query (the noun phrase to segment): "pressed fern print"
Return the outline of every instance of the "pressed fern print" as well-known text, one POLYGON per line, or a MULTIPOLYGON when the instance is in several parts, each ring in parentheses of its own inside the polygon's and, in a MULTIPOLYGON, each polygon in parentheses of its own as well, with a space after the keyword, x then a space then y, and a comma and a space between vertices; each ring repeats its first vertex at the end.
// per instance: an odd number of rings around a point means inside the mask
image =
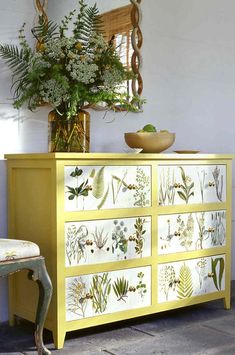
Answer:
POLYGON ((193 290, 192 276, 190 268, 184 263, 183 264, 180 268, 179 277, 179 279, 177 283, 177 296, 179 299, 183 299, 188 298, 192 296, 193 290))

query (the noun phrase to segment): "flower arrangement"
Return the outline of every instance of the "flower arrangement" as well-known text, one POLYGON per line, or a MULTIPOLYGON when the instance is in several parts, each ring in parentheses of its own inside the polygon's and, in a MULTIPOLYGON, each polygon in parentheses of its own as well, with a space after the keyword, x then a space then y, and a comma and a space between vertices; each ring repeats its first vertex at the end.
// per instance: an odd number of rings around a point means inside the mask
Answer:
POLYGON ((120 86, 127 80, 131 78, 131 73, 123 66, 111 40, 108 44, 102 33, 102 21, 96 4, 90 8, 83 0, 79 0, 79 11, 74 10, 64 17, 59 25, 51 21, 47 21, 43 18, 39 17, 39 23, 31 30, 37 41, 37 47, 32 49, 26 39, 23 25, 19 32, 19 46, 5 44, 0 46, 0 56, 5 60, 12 72, 13 86, 13 104, 15 108, 20 108, 26 103, 30 110, 34 110, 44 103, 48 104, 60 114, 68 119, 76 115, 79 110, 103 102, 107 108, 114 108, 119 105, 128 111, 138 111, 139 98, 129 98, 126 91, 120 90, 120 86), (73 28, 70 37, 67 33, 71 23, 73 28))

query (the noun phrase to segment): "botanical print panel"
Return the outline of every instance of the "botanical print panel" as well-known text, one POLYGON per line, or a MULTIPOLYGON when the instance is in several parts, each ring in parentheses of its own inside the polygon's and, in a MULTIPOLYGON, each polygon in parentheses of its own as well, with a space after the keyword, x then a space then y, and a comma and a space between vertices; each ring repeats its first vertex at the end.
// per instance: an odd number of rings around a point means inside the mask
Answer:
POLYGON ((151 166, 67 166, 64 168, 65 188, 65 211, 71 211, 94 210, 108 209, 142 207, 147 207, 151 205, 151 166))
POLYGON ((146 307, 151 305, 151 267, 149 266, 144 267, 134 268, 123 270, 112 271, 66 278, 66 320, 68 321, 100 315, 138 308, 146 307))
POLYGON ((65 223, 65 254, 66 266, 71 266, 89 264, 101 263, 145 257, 151 256, 151 217, 147 216, 148 217, 125 218, 119 219, 111 219, 87 221, 75 222, 69 222, 65 223))
POLYGON ((192 213, 175 214, 167 215, 162 215, 158 217, 158 254, 164 254, 182 252, 196 250, 206 249, 225 245, 226 233, 226 211, 221 210, 219 211, 202 212, 192 213))
POLYGON ((225 202, 226 198, 226 165, 190 165, 174 166, 168 165, 170 166, 158 166, 158 201, 159 205, 178 205, 182 204, 205 203, 225 202))
POLYGON ((216 255, 216 256, 201 258, 177 262, 162 264, 158 265, 158 301, 159 303, 192 297, 223 290, 225 289, 225 255, 216 255))

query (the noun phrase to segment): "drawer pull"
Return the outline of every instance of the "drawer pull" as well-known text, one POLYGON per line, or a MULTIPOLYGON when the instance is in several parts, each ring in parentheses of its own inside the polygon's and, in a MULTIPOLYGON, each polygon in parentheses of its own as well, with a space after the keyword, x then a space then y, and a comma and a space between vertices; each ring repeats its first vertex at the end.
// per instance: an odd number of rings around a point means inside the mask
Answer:
POLYGON ((84 188, 88 191, 92 191, 92 189, 93 189, 91 185, 88 185, 84 188))
POLYGON ((209 272, 208 275, 208 277, 214 277, 214 273, 213 272, 209 272))
POLYGON ((215 186, 215 182, 213 182, 209 181, 208 186, 210 187, 214 187, 215 186))
POLYGON ((174 234, 174 236, 180 236, 182 234, 179 232, 175 231, 174 234))
POLYGON ((214 228, 210 227, 208 228, 208 232, 214 232, 216 230, 214 228))
POLYGON ((127 184, 127 188, 130 190, 134 190, 138 187, 137 186, 133 184, 129 184, 128 186, 127 184))
POLYGON ((174 188, 180 188, 181 186, 181 184, 179 183, 174 183, 174 188))
POLYGON ((180 284, 180 280, 179 279, 175 279, 174 282, 176 284, 180 284))

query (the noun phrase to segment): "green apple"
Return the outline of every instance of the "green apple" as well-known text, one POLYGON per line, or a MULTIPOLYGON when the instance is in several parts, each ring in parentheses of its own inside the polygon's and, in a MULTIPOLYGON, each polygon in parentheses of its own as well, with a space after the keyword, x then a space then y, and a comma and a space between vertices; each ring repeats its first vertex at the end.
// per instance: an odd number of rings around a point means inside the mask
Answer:
POLYGON ((152 124, 148 124, 143 127, 143 131, 148 132, 156 132, 157 131, 155 126, 152 125, 152 124))

